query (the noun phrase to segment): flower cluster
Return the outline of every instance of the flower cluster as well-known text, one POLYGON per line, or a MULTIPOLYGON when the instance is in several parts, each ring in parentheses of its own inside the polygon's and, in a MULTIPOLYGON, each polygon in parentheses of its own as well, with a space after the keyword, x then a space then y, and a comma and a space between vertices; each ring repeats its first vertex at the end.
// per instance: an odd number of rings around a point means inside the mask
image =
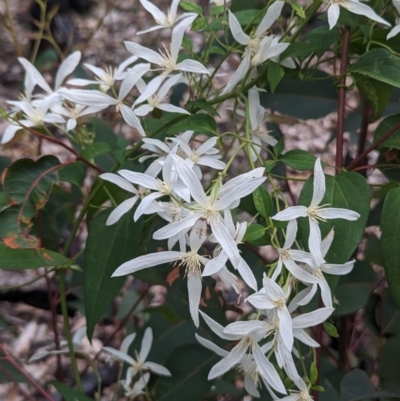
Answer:
MULTIPOLYGON (((18 59, 26 71, 25 91, 21 100, 10 102, 9 124, 2 136, 2 144, 12 140, 18 130, 25 128, 41 128, 52 136, 49 126, 60 130, 70 139, 75 139, 85 117, 112 106, 127 125, 140 133, 142 154, 138 161, 146 166, 139 172, 124 168, 99 175, 102 180, 113 183, 130 194, 109 215, 106 225, 116 224, 126 213, 133 213, 133 223, 145 215, 157 215, 167 223, 152 234, 155 241, 167 241, 161 251, 140 256, 125 262, 113 272, 113 277, 126 275, 167 263, 180 267, 187 282, 190 315, 196 327, 200 327, 201 317, 209 328, 222 339, 236 343, 228 350, 217 346, 207 338, 196 335, 197 341, 223 358, 208 372, 210 381, 237 366, 243 374, 246 391, 255 398, 260 396, 259 388, 262 381, 275 400, 277 392, 286 396, 284 400, 308 400, 311 384, 305 382, 297 370, 293 356, 300 356, 294 339, 312 348, 320 346, 306 330, 325 321, 333 312, 332 292, 323 274, 340 275, 350 273, 355 261, 334 265, 325 259, 334 240, 334 228, 322 239, 320 224, 332 219, 357 220, 360 216, 354 211, 324 204, 326 185, 320 159, 315 162, 313 178, 313 194, 310 204, 291 206, 269 217, 270 222, 288 222, 284 229, 271 230, 272 244, 279 257, 258 283, 252 267, 246 261, 239 248, 251 223, 235 221, 240 201, 265 183, 267 179, 263 165, 262 150, 279 142, 265 129, 265 111, 260 102, 260 88, 251 84, 261 65, 276 63, 285 68, 295 69, 298 61, 289 57, 282 57, 290 42, 272 33, 272 28, 281 15, 284 1, 275 1, 270 5, 254 30, 244 29, 235 14, 226 9, 227 21, 235 43, 234 48, 241 57, 240 65, 223 89, 214 89, 215 72, 203 65, 200 57, 181 53, 184 36, 198 17, 196 13, 178 13, 179 0, 173 0, 168 12, 164 13, 147 0, 139 0, 144 8, 154 17, 156 24, 138 35, 164 28, 171 30, 171 42, 155 51, 130 40, 124 43, 131 55, 115 69, 104 69, 88 64, 83 65, 94 75, 93 79, 69 78, 82 58, 80 52, 73 53, 61 63, 52 89, 34 66, 24 58, 18 59), (242 143, 228 162, 224 161, 219 149, 223 137, 215 136, 205 139, 191 129, 173 137, 149 137, 145 123, 155 110, 186 116, 195 110, 171 103, 170 94, 179 83, 185 83, 194 96, 203 96, 210 100, 250 85, 240 98, 247 106, 242 111, 235 104, 234 117, 244 117, 244 126, 232 135, 242 143), (245 300, 258 312, 248 320, 232 322, 224 328, 200 309, 204 277, 213 275, 230 285, 237 294, 241 294, 240 279, 253 291, 245 300), (246 150, 252 168, 245 173, 226 179, 233 160, 241 149, 246 150), (309 233, 303 250, 297 243, 299 217, 308 219, 309 233), (298 308, 309 304, 319 288, 323 306, 307 313, 301 313, 298 308), (295 383, 299 391, 288 396, 277 366, 295 383), (202 181, 205 167, 213 179, 208 187, 202 181), (36 87, 41 88, 41 93, 33 93, 36 87), (98 89, 84 89, 90 85, 98 89)), ((135 335, 127 336, 119 350, 108 347, 104 349, 114 358, 130 364, 123 385, 127 396, 132 399, 143 392, 149 380, 149 372, 169 376, 170 372, 160 365, 146 361, 152 342, 152 330, 146 328, 140 352, 134 358, 127 353, 135 335)), ((328 16, 330 29, 338 23, 340 7, 383 24, 389 25, 369 7, 355 0, 330 1, 328 16)), ((398 25, 389 33, 390 38, 399 32, 398 25)), ((227 1, 215 0, 217 6, 226 5, 227 1)), ((400 13, 397 0, 394 5, 400 13)))

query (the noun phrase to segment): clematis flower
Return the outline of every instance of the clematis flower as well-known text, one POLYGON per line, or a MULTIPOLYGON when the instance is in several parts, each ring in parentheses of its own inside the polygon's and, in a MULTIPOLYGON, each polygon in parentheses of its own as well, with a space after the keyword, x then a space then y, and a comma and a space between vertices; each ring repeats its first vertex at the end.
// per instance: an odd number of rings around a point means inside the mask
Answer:
POLYGON ((239 22, 233 13, 229 12, 229 26, 232 34, 236 41, 242 45, 246 46, 242 61, 238 68, 221 94, 228 93, 243 79, 250 68, 258 65, 270 58, 275 57, 282 53, 288 47, 289 43, 276 44, 272 36, 266 36, 268 30, 280 15, 284 4, 284 1, 277 1, 270 6, 255 32, 250 36, 245 33, 242 29, 239 22), (256 55, 257 57, 253 64, 252 60, 256 55))
POLYGON ((184 13, 178 17, 177 14, 177 10, 180 0, 173 0, 167 14, 164 13, 157 7, 148 0, 140 0, 143 7, 149 12, 150 12, 158 25, 152 27, 148 29, 137 32, 137 35, 139 35, 161 29, 166 28, 173 28, 174 24, 178 21, 185 18, 192 17, 197 17, 197 14, 193 13, 184 13))
POLYGON ((340 6, 355 14, 365 16, 379 23, 389 26, 392 26, 388 22, 375 13, 373 9, 358 0, 331 0, 328 10, 328 20, 330 28, 331 29, 336 25, 340 14, 340 6))
MULTIPOLYGON (((142 81, 138 84, 138 88, 142 95, 136 100, 135 105, 139 104, 144 101, 147 101, 147 104, 139 106, 135 110, 135 114, 142 117, 146 116, 156 108, 167 112, 185 114, 190 114, 188 111, 180 107, 164 102, 171 88, 179 82, 181 77, 180 74, 173 76, 164 82, 159 88, 155 89, 155 93, 147 92, 147 96, 142 96, 146 89, 143 85, 144 82, 142 81)), ((157 76, 157 82, 161 82, 159 81, 157 76)), ((149 82, 149 87, 151 84, 149 82)))
POLYGON ((140 395, 146 394, 145 390, 150 378, 150 373, 146 373, 142 376, 132 385, 134 378, 133 369, 128 367, 125 380, 121 380, 121 383, 124 389, 124 393, 127 398, 131 401, 135 399, 140 395))
MULTIPOLYGON (((345 275, 351 272, 355 263, 355 259, 344 264, 331 264, 323 262, 321 263, 314 262, 310 265, 306 265, 305 269, 315 276, 317 282, 313 284, 307 297, 307 300, 311 300, 315 293, 318 287, 320 288, 322 301, 326 307, 332 307, 332 296, 330 287, 324 275, 326 273, 333 275, 345 275)), ((323 259, 328 251, 332 243, 334 236, 334 231, 333 228, 321 243, 321 255, 323 259)), ((300 304, 305 304, 305 300, 304 298, 300 304)))
MULTIPOLYGON (((203 276, 209 276, 213 274, 217 274, 224 268, 226 269, 225 265, 228 259, 226 252, 221 247, 217 247, 214 253, 214 258, 208 263, 203 272, 203 276)), ((245 234, 247 227, 247 222, 241 223, 237 223, 236 228, 235 228, 230 211, 225 209, 224 214, 224 220, 225 226, 236 244, 240 244, 245 234)), ((240 257, 240 261, 236 268, 247 285, 255 291, 257 291, 257 282, 252 271, 244 259, 240 257)), ((209 238, 212 242, 213 238, 209 238)))
POLYGON ((258 168, 234 178, 227 183, 215 189, 210 196, 206 195, 201 183, 192 169, 190 169, 183 159, 175 155, 172 155, 177 172, 182 182, 186 185, 190 192, 191 196, 196 202, 190 206, 191 213, 184 219, 169 224, 154 233, 153 238, 158 240, 165 239, 182 231, 189 230, 199 219, 203 219, 211 226, 211 230, 217 240, 235 267, 240 263, 240 256, 235 242, 229 233, 223 221, 220 213, 227 209, 237 206, 239 199, 251 193, 260 185, 265 181, 266 177, 263 177, 264 172, 264 168, 258 168))
POLYGON ((179 63, 177 62, 185 31, 193 22, 197 15, 183 19, 173 30, 170 49, 169 49, 164 46, 164 50, 160 50, 160 54, 152 50, 142 46, 134 42, 124 42, 127 49, 130 52, 134 55, 160 67, 163 73, 158 79, 161 80, 174 71, 182 71, 200 74, 205 74, 209 75, 209 72, 202 64, 195 60, 187 59, 179 63))
POLYGON ((131 56, 119 65, 116 69, 111 67, 104 69, 85 63, 84 66, 88 69, 97 77, 95 80, 79 79, 72 79, 67 82, 68 84, 76 86, 86 86, 92 84, 100 84, 101 91, 106 92, 109 88, 114 86, 115 81, 124 79, 127 73, 125 70, 130 65, 137 61, 138 57, 134 56, 131 56))
POLYGON ((209 260, 205 257, 197 254, 205 240, 207 235, 207 229, 204 221, 198 221, 190 233, 190 252, 182 248, 180 252, 176 251, 163 251, 138 257, 132 260, 126 262, 117 268, 111 277, 121 276, 133 273, 146 268, 156 266, 162 264, 174 262, 179 262, 181 267, 185 268, 185 275, 187 278, 190 314, 196 326, 199 327, 199 319, 198 314, 202 288, 201 270, 201 266, 207 264, 209 260))
POLYGON ((231 341, 239 341, 217 364, 213 366, 209 373, 208 378, 210 380, 222 375, 241 362, 245 358, 249 358, 253 357, 259 373, 261 377, 265 380, 268 385, 283 394, 287 394, 285 388, 276 370, 271 362, 266 358, 263 350, 258 343, 263 339, 266 333, 266 326, 264 322, 258 321, 236 322, 229 325, 224 329, 221 325, 202 312, 199 311, 207 324, 213 332, 223 339, 231 341), (229 334, 225 331, 228 330, 229 334))
POLYGON ((298 391, 300 392, 288 390, 292 393, 291 394, 285 397, 280 399, 280 401, 313 401, 313 399, 309 392, 308 388, 304 381, 300 378, 295 382, 295 384, 300 391, 298 391))
POLYGON ((300 217, 308 217, 309 221, 310 231, 308 242, 309 249, 315 260, 315 264, 321 264, 323 260, 321 253, 321 233, 319 227, 319 221, 325 221, 328 219, 342 218, 351 221, 357 220, 360 216, 357 212, 341 208, 324 207, 327 205, 320 205, 324 197, 326 188, 325 183, 325 178, 319 157, 315 162, 314 171, 313 194, 310 206, 296 206, 290 207, 278 213, 272 217, 274 220, 283 221, 287 221, 294 220, 300 217))
POLYGON ((396 19, 396 24, 392 29, 387 36, 387 40, 396 36, 400 33, 400 17, 399 17, 397 18, 396 19))
POLYGON ((112 105, 116 106, 117 111, 121 112, 123 118, 127 124, 136 129, 142 136, 146 136, 138 118, 132 109, 123 103, 123 101, 137 82, 144 74, 148 72, 150 68, 150 64, 139 64, 129 70, 129 71, 122 82, 119 91, 117 99, 99 91, 93 90, 71 89, 60 89, 59 94, 65 99, 78 104, 96 107, 104 109, 112 105))
POLYGON ((153 340, 153 336, 152 329, 149 327, 146 329, 142 340, 140 352, 136 352, 136 360, 128 354, 129 348, 136 336, 136 332, 127 336, 122 342, 119 350, 109 347, 104 347, 103 350, 111 354, 110 361, 118 360, 127 363, 131 368, 129 376, 133 377, 138 374, 141 374, 145 371, 149 371, 158 375, 167 376, 172 376, 169 370, 161 365, 153 362, 145 362, 151 348, 153 340))

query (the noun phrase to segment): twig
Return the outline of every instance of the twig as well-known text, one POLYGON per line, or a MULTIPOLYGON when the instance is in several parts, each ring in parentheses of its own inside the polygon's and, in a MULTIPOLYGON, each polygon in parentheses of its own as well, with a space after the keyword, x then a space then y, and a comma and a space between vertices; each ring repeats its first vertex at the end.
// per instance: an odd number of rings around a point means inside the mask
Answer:
POLYGON ((369 102, 368 101, 364 99, 364 103, 362 121, 361 129, 360 133, 358 146, 357 157, 363 153, 365 149, 368 131, 369 124, 371 115, 371 106, 369 102))
POLYGON ((355 169, 360 161, 364 159, 368 154, 374 150, 387 139, 398 130, 400 129, 400 123, 398 123, 387 132, 378 140, 375 142, 368 148, 357 157, 350 165, 347 169, 350 171, 355 169))
POLYGON ((15 32, 13 19, 11 13, 11 11, 8 0, 4 0, 8 22, 7 27, 10 34, 13 40, 16 51, 18 57, 22 57, 22 51, 15 32))
POLYGON ((346 73, 348 61, 348 53, 350 30, 346 25, 343 35, 342 52, 340 68, 340 75, 341 77, 339 91, 338 121, 337 125, 336 152, 336 166, 338 170, 335 170, 338 174, 343 166, 343 147, 344 125, 345 116, 346 94, 346 73))

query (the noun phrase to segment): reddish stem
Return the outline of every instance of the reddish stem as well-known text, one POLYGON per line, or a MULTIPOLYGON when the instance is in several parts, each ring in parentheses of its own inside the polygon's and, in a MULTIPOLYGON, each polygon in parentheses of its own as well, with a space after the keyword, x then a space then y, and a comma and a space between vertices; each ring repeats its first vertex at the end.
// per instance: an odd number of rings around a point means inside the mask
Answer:
POLYGON ((341 80, 340 78, 339 97, 338 116, 336 146, 336 160, 337 174, 343 166, 343 145, 345 112, 346 98, 346 73, 348 62, 348 55, 349 41, 350 31, 349 27, 345 27, 343 35, 342 54, 340 68, 340 72, 341 80))

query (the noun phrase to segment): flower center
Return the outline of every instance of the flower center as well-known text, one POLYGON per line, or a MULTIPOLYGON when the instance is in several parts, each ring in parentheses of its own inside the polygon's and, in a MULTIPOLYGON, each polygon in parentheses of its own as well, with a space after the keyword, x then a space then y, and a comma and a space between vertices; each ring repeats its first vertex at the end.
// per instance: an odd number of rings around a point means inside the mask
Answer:
POLYGON ((279 298, 275 300, 274 299, 273 303, 276 307, 281 308, 285 305, 285 301, 281 298, 279 298))
POLYGON ((251 56, 252 56, 256 55, 259 51, 260 50, 260 46, 261 38, 260 38, 256 36, 256 37, 250 39, 249 43, 248 44, 248 48, 250 52, 251 56))
POLYGON ((187 275, 189 271, 190 272, 200 275, 201 275, 201 263, 200 258, 196 251, 190 251, 185 254, 180 258, 181 262, 181 267, 185 267, 185 275, 187 275))

